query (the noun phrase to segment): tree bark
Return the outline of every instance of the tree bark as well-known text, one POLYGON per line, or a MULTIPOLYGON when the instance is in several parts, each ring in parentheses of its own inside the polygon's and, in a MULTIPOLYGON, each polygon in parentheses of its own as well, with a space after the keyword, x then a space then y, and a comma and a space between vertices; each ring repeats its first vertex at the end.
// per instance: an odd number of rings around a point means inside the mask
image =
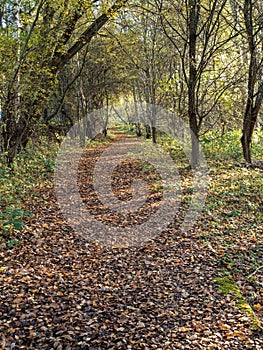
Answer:
POLYGON ((247 97, 246 106, 243 118, 243 127, 241 141, 243 153, 243 156, 246 162, 250 164, 252 163, 251 154, 251 147, 254 128, 256 123, 259 111, 263 101, 263 92, 262 69, 262 57, 259 56, 258 49, 257 40, 254 29, 253 20, 253 5, 251 0, 244 0, 243 14, 244 16, 246 34, 249 48, 250 61, 248 74, 247 97))
POLYGON ((150 139, 151 137, 151 127, 149 125, 145 125, 146 133, 146 139, 150 139))
POLYGON ((254 104, 252 106, 252 102, 248 97, 247 102, 247 106, 244 115, 243 123, 243 127, 241 141, 243 153, 243 156, 246 162, 250 164, 252 163, 251 154, 251 147, 253 134, 254 130, 257 120, 260 108, 262 104, 263 100, 263 84, 261 84, 261 86, 258 92, 257 98, 254 104))
POLYGON ((142 136, 141 125, 140 123, 137 123, 135 124, 136 128, 136 134, 139 138, 140 137, 142 136))
POLYGON ((200 160, 200 152, 198 138, 199 138, 199 134, 197 118, 196 88, 197 80, 196 54, 197 46, 197 31, 199 18, 200 6, 196 0, 192 0, 188 2, 190 7, 189 12, 189 50, 189 66, 188 89, 188 115, 190 128, 192 132, 191 137, 192 147, 191 162, 191 166, 195 167, 199 164, 200 160))

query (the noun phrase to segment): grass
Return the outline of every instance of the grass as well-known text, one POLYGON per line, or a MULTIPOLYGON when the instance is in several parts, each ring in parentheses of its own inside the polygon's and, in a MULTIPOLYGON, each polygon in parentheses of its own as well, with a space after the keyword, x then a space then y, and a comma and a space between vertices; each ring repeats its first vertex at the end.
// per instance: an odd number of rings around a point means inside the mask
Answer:
POLYGON ((260 322, 250 305, 246 301, 237 285, 229 273, 228 275, 221 277, 217 277, 215 280, 223 294, 227 294, 225 295, 231 294, 235 301, 236 306, 240 309, 241 309, 243 313, 247 314, 250 317, 252 325, 251 328, 257 331, 258 331, 262 330, 262 326, 260 322))

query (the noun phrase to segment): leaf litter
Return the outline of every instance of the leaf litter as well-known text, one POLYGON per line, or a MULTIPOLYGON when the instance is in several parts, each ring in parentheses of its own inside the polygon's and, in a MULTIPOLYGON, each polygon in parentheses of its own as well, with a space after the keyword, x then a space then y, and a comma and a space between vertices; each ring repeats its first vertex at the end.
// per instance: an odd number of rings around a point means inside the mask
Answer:
MULTIPOLYGON (((237 307, 231 295, 226 295, 218 289, 215 279, 222 271, 222 267, 218 262, 218 252, 209 248, 205 241, 200 240, 200 233, 196 228, 184 234, 179 230, 185 209, 183 203, 172 224, 158 236, 138 247, 119 248, 101 246, 95 242, 89 242, 72 230, 63 217, 58 207, 52 186, 38 189, 41 200, 37 203, 29 203, 27 209, 36 215, 30 219, 19 238, 21 243, 9 250, 2 243, 0 253, 1 264, 0 276, 1 280, 0 293, 0 349, 63 349, 67 350, 74 349, 263 349, 262 332, 251 329, 251 319, 237 307)), ((92 170, 97 159, 106 146, 99 146, 87 150, 81 160, 79 176, 80 193, 87 207, 102 220, 112 225, 132 225, 134 221, 141 223, 154 213, 162 198, 162 190, 158 186, 158 174, 145 171, 141 174, 138 163, 123 163, 113 176, 113 192, 122 199, 130 198, 130 182, 136 175, 147 179, 150 189, 152 184, 159 190, 152 190, 143 208, 123 222, 124 218, 102 207, 92 186, 92 170), (121 173, 122 177, 115 178, 121 173)), ((262 306, 258 302, 258 310, 262 306)))

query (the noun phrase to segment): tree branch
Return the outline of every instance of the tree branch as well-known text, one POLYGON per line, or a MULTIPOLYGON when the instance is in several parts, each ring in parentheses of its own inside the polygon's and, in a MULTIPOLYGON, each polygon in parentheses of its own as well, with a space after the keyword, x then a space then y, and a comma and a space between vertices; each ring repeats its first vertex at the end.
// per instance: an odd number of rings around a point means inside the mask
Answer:
POLYGON ((52 64, 55 72, 60 71, 76 54, 78 52, 87 44, 91 41, 91 40, 98 32, 108 21, 128 0, 116 0, 116 1, 109 10, 105 13, 101 15, 82 33, 78 39, 68 50, 65 54, 55 55, 54 59, 52 64))

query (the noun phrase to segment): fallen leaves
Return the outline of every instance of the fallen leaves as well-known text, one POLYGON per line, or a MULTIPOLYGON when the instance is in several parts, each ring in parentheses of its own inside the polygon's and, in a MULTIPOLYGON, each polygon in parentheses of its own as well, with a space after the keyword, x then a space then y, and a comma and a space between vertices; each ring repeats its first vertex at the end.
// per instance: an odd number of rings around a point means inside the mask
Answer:
MULTIPOLYGON (((63 219, 58 209, 52 188, 43 188, 39 192, 44 201, 32 204, 30 211, 36 213, 20 236, 21 244, 14 247, 11 252, 4 249, 0 252, 1 263, 0 274, 1 281, 0 290, 0 328, 3 349, 65 350, 82 349, 246 349, 261 349, 263 345, 261 335, 251 330, 250 320, 235 305, 231 295, 223 295, 216 287, 214 280, 222 266, 218 264, 218 255, 222 258, 227 254, 225 247, 213 245, 213 250, 200 240, 200 230, 183 233, 178 230, 178 221, 183 213, 179 212, 175 222, 159 236, 140 247, 118 248, 104 248, 94 243, 87 242, 74 232, 63 219)), ((106 215, 106 220, 121 220, 96 206, 97 198, 90 187, 85 187, 89 179, 85 177, 86 170, 79 176, 83 178, 82 190, 87 205, 93 206, 94 213, 98 210, 100 215, 106 215)), ((141 214, 145 218, 154 208, 155 200, 161 200, 161 193, 153 191, 147 204, 141 214)), ((258 313, 262 312, 262 301, 258 298, 253 307, 258 313)), ((118 194, 124 198, 130 195, 120 188, 118 194)), ((122 184, 126 186, 129 182, 129 175, 122 184)), ((85 167, 93 166, 91 162, 86 161, 85 167)), ((240 279, 241 275, 235 274, 235 279, 240 279)), ((93 149, 93 156, 100 150, 93 149)), ((254 282, 260 282, 260 275, 254 282)), ((125 164, 126 169, 130 170, 129 165, 125 164)))

